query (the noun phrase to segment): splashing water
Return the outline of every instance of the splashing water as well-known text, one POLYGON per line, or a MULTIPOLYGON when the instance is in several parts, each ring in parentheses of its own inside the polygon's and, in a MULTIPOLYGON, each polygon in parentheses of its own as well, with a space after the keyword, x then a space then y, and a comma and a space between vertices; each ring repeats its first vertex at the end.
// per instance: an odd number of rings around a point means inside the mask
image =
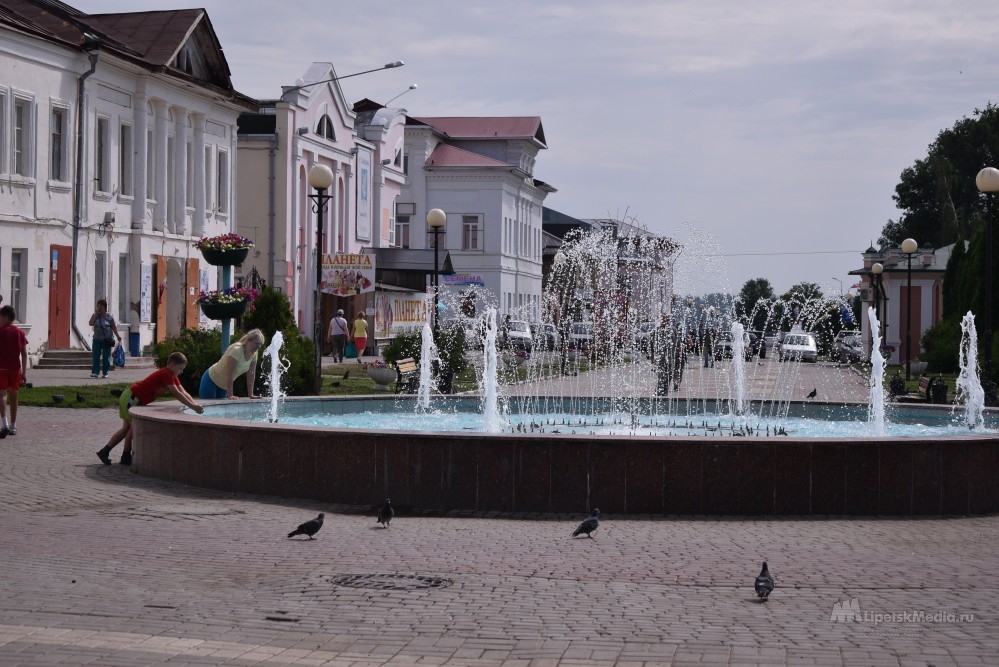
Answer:
POLYGON ((421 341, 420 378, 417 400, 417 410, 430 410, 430 398, 433 379, 432 368, 432 361, 437 358, 436 347, 434 343, 432 330, 429 323, 425 323, 422 330, 421 341))
POLYGON ((485 333, 485 342, 483 350, 483 359, 484 369, 480 386, 483 396, 483 427, 486 432, 494 433, 501 432, 504 426, 499 412, 499 387, 497 373, 498 358, 497 349, 497 335, 496 312, 495 308, 488 308, 485 317, 486 326, 485 333))
POLYGON ((871 366, 869 410, 869 421, 874 435, 880 437, 885 436, 885 398, 883 381, 886 364, 886 360, 881 351, 881 345, 880 324, 874 309, 868 307, 868 314, 872 335, 871 366))
POLYGON ((270 423, 278 423, 278 403, 285 395, 281 387, 282 376, 290 366, 290 362, 280 358, 280 351, 283 345, 283 335, 282 331, 276 331, 273 336, 271 342, 264 352, 265 356, 271 356, 271 365, 268 383, 270 387, 270 405, 267 418, 270 423))
POLYGON ((978 341, 974 315, 970 310, 962 319, 961 323, 962 333, 959 362, 960 366, 960 372, 956 382, 956 401, 965 403, 965 414, 967 426, 973 429, 983 424, 985 400, 984 390, 980 381, 977 355, 978 341))
POLYGON ((742 415, 745 413, 745 377, 746 373, 745 364, 745 352, 744 329, 743 324, 737 322, 732 324, 731 331, 733 337, 732 346, 732 363, 735 370, 735 381, 734 390, 735 392, 734 409, 735 414, 742 415))

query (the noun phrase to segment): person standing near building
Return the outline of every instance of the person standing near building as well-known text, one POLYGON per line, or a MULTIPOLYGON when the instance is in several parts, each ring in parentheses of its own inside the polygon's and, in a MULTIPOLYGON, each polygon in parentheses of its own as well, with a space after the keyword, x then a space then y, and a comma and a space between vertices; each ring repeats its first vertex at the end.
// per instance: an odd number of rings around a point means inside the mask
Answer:
POLYGON ((367 343, 367 322, 363 311, 358 311, 356 318, 353 324, 353 340, 357 353, 358 360, 363 356, 367 343))
POLYGON ((338 363, 342 363, 344 358, 349 328, 349 324, 343 316, 344 311, 340 308, 331 320, 329 325, 328 334, 328 339, 332 346, 332 350, 330 356, 338 363))
POLYGON ((92 350, 92 371, 89 377, 94 378, 102 377, 107 379, 110 368, 112 352, 117 344, 121 344, 121 337, 117 329, 114 317, 108 312, 106 299, 100 299, 97 303, 96 311, 92 315, 88 324, 93 327, 92 350))
POLYGON ((19 387, 26 382, 27 354, 26 350, 27 340, 23 332, 13 323, 16 319, 16 311, 11 305, 0 307, 0 417, 3 421, 0 425, 0 440, 8 435, 16 435, 17 399, 19 387), (8 396, 10 408, 10 418, 8 423, 8 396))

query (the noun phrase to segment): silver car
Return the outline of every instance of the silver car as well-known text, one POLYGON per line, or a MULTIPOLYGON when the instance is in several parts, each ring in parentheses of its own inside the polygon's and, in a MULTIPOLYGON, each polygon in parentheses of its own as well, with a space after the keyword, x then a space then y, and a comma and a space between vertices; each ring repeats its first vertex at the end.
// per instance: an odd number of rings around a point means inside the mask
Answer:
POLYGON ((784 338, 779 347, 779 360, 806 361, 814 363, 817 362, 818 354, 816 342, 814 338, 811 334, 801 333, 787 333, 784 338))

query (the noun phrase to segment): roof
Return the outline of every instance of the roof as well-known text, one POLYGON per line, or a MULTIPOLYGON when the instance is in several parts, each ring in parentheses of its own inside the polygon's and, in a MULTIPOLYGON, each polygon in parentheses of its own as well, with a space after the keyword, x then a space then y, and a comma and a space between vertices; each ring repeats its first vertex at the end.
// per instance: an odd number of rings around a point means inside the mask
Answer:
POLYGON ((200 85, 226 91, 244 103, 249 100, 232 89, 230 71, 216 34, 204 9, 194 9, 100 14, 90 15, 56 0, 0 0, 0 23, 37 36, 45 40, 84 50, 95 49, 108 52, 144 66, 149 70, 179 77, 200 85), (177 54, 188 44, 197 63, 184 69, 177 68, 177 54))
POLYGON ((517 167, 504 162, 445 144, 438 144, 427 159, 424 166, 428 168, 441 167, 500 167, 506 169, 512 169, 517 167))
POLYGON ((535 116, 513 117, 409 117, 408 124, 421 124, 429 126, 452 139, 525 139, 535 141, 545 149, 547 146, 540 117, 535 116))

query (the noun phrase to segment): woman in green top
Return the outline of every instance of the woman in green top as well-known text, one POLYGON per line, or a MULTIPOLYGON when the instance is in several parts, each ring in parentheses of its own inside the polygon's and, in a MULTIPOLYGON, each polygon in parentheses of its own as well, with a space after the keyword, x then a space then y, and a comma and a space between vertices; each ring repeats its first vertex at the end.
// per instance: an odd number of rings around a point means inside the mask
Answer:
POLYGON ((228 347, 220 360, 205 371, 202 377, 199 392, 199 398, 208 399, 237 398, 233 393, 233 384, 236 378, 245 373, 249 398, 257 398, 254 394, 255 374, 257 360, 256 353, 263 344, 265 339, 261 329, 252 329, 237 342, 228 347))

